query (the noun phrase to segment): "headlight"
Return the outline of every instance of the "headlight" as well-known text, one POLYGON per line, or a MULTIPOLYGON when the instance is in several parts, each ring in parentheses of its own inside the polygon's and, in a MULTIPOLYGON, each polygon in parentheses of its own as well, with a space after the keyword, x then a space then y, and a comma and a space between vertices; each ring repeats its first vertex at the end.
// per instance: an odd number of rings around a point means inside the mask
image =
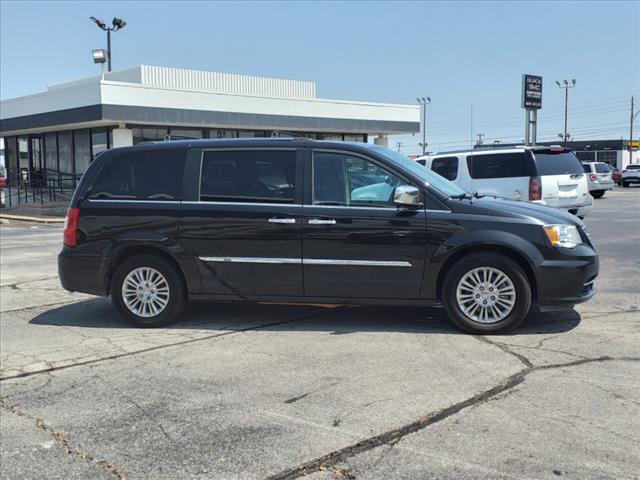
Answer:
POLYGON ((543 228, 551 244, 555 246, 569 248, 573 248, 582 243, 582 240, 579 232, 576 226, 560 224, 562 225, 545 225, 543 228))

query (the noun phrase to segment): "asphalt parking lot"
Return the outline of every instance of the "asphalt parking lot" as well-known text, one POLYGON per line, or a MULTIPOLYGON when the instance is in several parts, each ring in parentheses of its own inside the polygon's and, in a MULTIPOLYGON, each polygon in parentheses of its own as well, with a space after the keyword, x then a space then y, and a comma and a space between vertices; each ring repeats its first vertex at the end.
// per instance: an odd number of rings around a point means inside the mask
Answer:
POLYGON ((602 257, 597 297, 569 312, 530 315, 525 325, 511 335, 484 337, 458 333, 436 309, 361 308, 273 305, 193 304, 181 321, 163 330, 139 330, 128 327, 106 299, 68 293, 60 287, 56 274, 56 256, 61 244, 61 226, 12 222, 1 226, 1 269, 0 476, 4 479, 60 478, 151 479, 290 479, 302 477, 314 479, 530 478, 640 478, 640 187, 608 192, 585 222, 602 257))

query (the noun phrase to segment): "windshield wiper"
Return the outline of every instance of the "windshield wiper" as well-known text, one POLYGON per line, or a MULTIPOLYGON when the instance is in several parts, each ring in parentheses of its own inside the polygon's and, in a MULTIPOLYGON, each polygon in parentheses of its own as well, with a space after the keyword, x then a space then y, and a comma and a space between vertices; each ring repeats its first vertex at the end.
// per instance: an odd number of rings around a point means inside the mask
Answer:
POLYGON ((464 199, 470 199, 470 200, 474 198, 474 196, 470 194, 465 192, 466 193, 463 193, 455 195, 450 195, 450 198, 455 199, 463 200, 464 199))

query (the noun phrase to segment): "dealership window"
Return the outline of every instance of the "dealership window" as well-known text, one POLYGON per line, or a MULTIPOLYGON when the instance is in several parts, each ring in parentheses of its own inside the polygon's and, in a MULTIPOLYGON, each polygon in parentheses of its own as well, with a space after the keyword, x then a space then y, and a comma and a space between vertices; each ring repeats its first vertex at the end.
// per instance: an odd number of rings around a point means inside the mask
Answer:
POLYGON ((342 134, 319 134, 320 140, 333 141, 343 141, 344 138, 342 134))
POLYGON ((18 165, 17 146, 17 137, 5 137, 5 165, 7 169, 10 173, 14 174, 17 169, 18 165))
POLYGON ((471 177, 475 179, 522 177, 535 175, 532 163, 523 151, 515 153, 475 155, 466 157, 471 177))
POLYGON ((203 130, 197 129, 192 129, 170 128, 169 133, 172 138, 178 139, 182 138, 187 139, 198 139, 203 138, 203 130))
POLYGON ((143 142, 156 141, 160 141, 164 140, 169 133, 168 128, 143 127, 141 128, 136 127, 132 129, 133 143, 134 145, 143 142))
POLYGON ((44 135, 45 145, 45 168, 50 176, 58 171, 57 147, 57 133, 48 133, 44 135))
POLYGON ((581 161, 595 161, 595 152, 591 151, 578 151, 576 152, 575 153, 577 158, 581 161))
POLYGON ((135 153, 116 158, 106 165, 100 174, 91 191, 90 198, 99 199, 163 200, 179 200, 181 196, 182 181, 186 150, 175 150, 158 151, 158 150, 135 153))
POLYGON ((18 156, 19 168, 29 170, 29 160, 28 141, 28 137, 18 137, 18 156))
POLYGON ((243 138, 264 137, 270 136, 263 130, 241 130, 239 131, 238 132, 238 137, 243 138))
POLYGON ((361 143, 366 141, 365 139, 365 135, 361 135, 357 134, 356 135, 352 134, 345 134, 344 137, 344 141, 353 142, 359 142, 361 143))
POLYGON ((109 148, 110 144, 109 132, 107 128, 98 128, 96 129, 91 129, 92 160, 94 159, 98 153, 109 148))
POLYGON ((67 177, 73 175, 73 154, 72 133, 69 131, 58 133, 58 143, 59 171, 62 174, 61 179, 65 185, 72 179, 67 177))
POLYGON ((221 151, 205 152, 202 163, 200 197, 202 201, 250 202, 273 203, 294 203, 294 191, 296 156, 296 151, 250 151, 221 151))
POLYGON ((451 181, 455 180, 457 178, 459 159, 458 161, 458 157, 453 156, 449 157, 436 158, 432 161, 431 170, 445 178, 451 181))
POLYGON ((597 154, 597 161, 602 162, 608 163, 614 166, 616 166, 617 160, 617 151, 598 151, 597 154))
POLYGON ((74 145, 75 167, 75 171, 78 176, 82 175, 88 167, 91 160, 91 154, 90 133, 89 129, 83 129, 74 131, 74 145))
POLYGON ((235 138, 238 136, 236 130, 231 130, 213 129, 209 131, 209 138, 235 138))

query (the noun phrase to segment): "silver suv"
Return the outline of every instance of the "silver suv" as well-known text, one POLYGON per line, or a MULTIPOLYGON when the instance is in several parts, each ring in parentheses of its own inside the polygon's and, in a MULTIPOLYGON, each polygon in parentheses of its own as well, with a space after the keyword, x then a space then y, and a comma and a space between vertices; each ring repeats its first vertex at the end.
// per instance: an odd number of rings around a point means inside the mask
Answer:
POLYGON ((590 195, 597 199, 603 197, 606 191, 614 189, 614 183, 609 165, 603 162, 581 162, 587 177, 590 195))
POLYGON ((623 187, 627 187, 633 183, 640 183, 640 164, 630 164, 622 171, 621 176, 620 182, 623 187))

